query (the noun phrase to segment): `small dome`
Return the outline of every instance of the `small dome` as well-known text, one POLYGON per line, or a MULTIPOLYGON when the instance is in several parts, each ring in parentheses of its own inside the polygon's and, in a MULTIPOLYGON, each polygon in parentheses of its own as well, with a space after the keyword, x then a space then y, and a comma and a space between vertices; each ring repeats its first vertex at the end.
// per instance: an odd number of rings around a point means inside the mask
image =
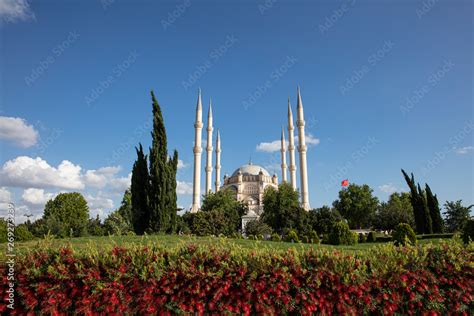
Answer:
POLYGON ((236 176, 239 174, 239 170, 242 174, 243 175, 259 175, 260 171, 261 172, 266 176, 270 176, 270 175, 267 170, 266 170, 262 167, 258 165, 250 164, 247 164, 243 165, 237 169, 236 169, 232 175, 232 177, 236 176))

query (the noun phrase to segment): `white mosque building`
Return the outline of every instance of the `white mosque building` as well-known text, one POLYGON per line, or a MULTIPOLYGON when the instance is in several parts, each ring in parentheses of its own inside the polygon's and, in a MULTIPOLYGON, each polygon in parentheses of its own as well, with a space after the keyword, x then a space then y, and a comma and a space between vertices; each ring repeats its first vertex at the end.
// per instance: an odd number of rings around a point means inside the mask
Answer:
MULTIPOLYGON (((263 210, 263 195, 266 188, 271 186, 278 189, 278 179, 275 174, 271 175, 266 169, 250 162, 241 166, 234 171, 231 176, 225 175, 221 186, 221 166, 220 162, 221 148, 220 134, 217 130, 215 154, 215 172, 214 192, 224 189, 231 189, 234 193, 236 200, 241 201, 248 206, 248 213, 242 217, 242 230, 248 221, 259 218, 263 210)), ((297 115, 296 126, 298 130, 298 147, 299 161, 301 206, 306 210, 310 209, 308 189, 307 162, 306 154, 307 150, 305 138, 305 125, 303 108, 299 86, 297 92, 297 115)), ((201 180, 202 130, 203 126, 202 113, 201 91, 199 89, 196 111, 195 129, 194 158, 193 198, 190 212, 199 212, 201 204, 201 180)), ((281 141, 281 155, 282 181, 287 183, 287 175, 286 152, 289 152, 289 168, 291 186, 297 191, 296 174, 295 143, 293 114, 290 102, 288 99, 288 147, 286 144, 284 131, 282 128, 281 141)), ((206 127, 207 135, 205 178, 205 195, 212 191, 212 176, 213 168, 212 164, 213 152, 213 128, 212 105, 210 101, 206 127)))

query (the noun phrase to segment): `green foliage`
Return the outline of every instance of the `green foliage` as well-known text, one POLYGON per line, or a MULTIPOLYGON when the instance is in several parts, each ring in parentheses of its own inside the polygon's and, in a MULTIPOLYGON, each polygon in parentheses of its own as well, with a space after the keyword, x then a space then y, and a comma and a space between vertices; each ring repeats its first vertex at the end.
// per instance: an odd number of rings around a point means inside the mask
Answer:
POLYGON ((342 217, 336 209, 327 206, 323 206, 323 207, 315 209, 310 210, 308 213, 309 220, 312 227, 312 229, 325 235, 329 233, 333 225, 337 222, 342 220, 342 217))
POLYGON ((363 243, 367 242, 367 238, 365 234, 361 233, 359 233, 358 238, 358 243, 363 243))
POLYGON ((176 194, 176 175, 178 159, 178 155, 175 150, 172 159, 168 155, 166 131, 161 109, 152 90, 151 95, 152 99, 153 115, 152 148, 150 148, 149 159, 149 171, 150 185, 148 191, 148 197, 150 217, 150 224, 148 228, 154 232, 164 232, 171 233, 176 230, 177 195, 176 194))
POLYGON ((285 235, 285 240, 286 242, 290 242, 299 243, 299 239, 297 234, 296 231, 292 230, 289 230, 286 236, 285 235))
POLYGON ((104 235, 104 231, 98 214, 95 219, 89 218, 87 227, 87 231, 89 235, 94 236, 102 236, 104 235))
POLYGON ((25 241, 32 240, 34 239, 34 235, 30 232, 25 224, 20 224, 15 227, 14 233, 15 237, 15 241, 25 241))
POLYGON ((343 217, 348 220, 349 226, 352 228, 366 228, 370 227, 374 218, 379 202, 377 198, 372 195, 373 191, 368 185, 361 185, 351 184, 346 189, 342 189, 339 193, 339 199, 333 202, 333 207, 338 210, 343 217))
POLYGON ((366 241, 367 242, 376 242, 376 237, 375 232, 371 231, 370 231, 367 236, 366 241))
POLYGON ((7 241, 7 222, 2 218, 0 218, 0 243, 8 242, 7 241))
POLYGON ((448 232, 457 232, 461 231, 465 224, 470 218, 470 210, 474 205, 469 205, 471 206, 466 207, 462 205, 462 200, 455 201, 457 202, 451 201, 447 201, 444 205, 446 210, 443 214, 445 215, 445 224, 448 232))
POLYGON ((277 242, 281 242, 282 240, 281 236, 279 234, 275 233, 274 232, 271 236, 271 241, 277 242))
POLYGON ((48 225, 51 225, 50 230, 52 227, 56 231, 55 235, 63 237, 69 236, 71 231, 74 237, 83 236, 87 234, 87 226, 89 215, 89 209, 86 201, 80 193, 75 192, 71 193, 60 193, 54 200, 50 200, 45 204, 44 217, 48 225), (57 221, 61 227, 57 227, 57 221))
POLYGON ((470 219, 466 221, 464 225, 462 235, 461 237, 464 243, 466 243, 466 244, 472 241, 474 241, 474 219, 470 219))
POLYGON ((395 245, 406 245, 408 244, 415 245, 417 241, 415 233, 411 227, 411 226, 405 223, 401 223, 396 226, 396 227, 392 234, 393 242, 394 240, 395 245))
MULTIPOLYGON (((176 224, 177 223, 176 233, 181 234, 190 234, 191 232, 191 230, 186 219, 184 215, 182 216, 177 216, 176 224)), ((186 214, 188 214, 187 212, 186 214)))
POLYGON ((409 223, 413 227, 415 227, 414 216, 410 193, 404 192, 400 193, 396 192, 391 194, 388 201, 380 204, 377 211, 374 222, 374 228, 382 230, 392 230, 400 223, 409 223))
POLYGON ((252 220, 247 223, 245 227, 245 234, 248 235, 268 235, 272 234, 272 228, 265 223, 259 220, 252 220))
POLYGON ((313 229, 310 233, 309 239, 310 237, 310 243, 317 244, 321 243, 320 242, 319 237, 316 231, 314 230, 313 229))
POLYGON ((416 232, 420 234, 430 234, 433 232, 431 215, 429 210, 425 193, 421 188, 419 184, 417 185, 415 182, 413 173, 411 173, 411 177, 402 169, 402 173, 410 189, 411 204, 413 209, 416 232))
POLYGON ((118 236, 127 235, 132 229, 127 221, 122 217, 118 211, 114 211, 105 219, 104 224, 104 229, 106 234, 110 235, 114 235, 118 236))
MULTIPOLYGON (((149 197, 149 176, 147 162, 147 156, 144 154, 142 145, 139 143, 139 148, 135 148, 137 155, 137 159, 133 165, 130 191, 131 207, 131 222, 135 232, 140 235, 144 233, 146 229, 150 227, 149 197)), ((127 201, 126 197, 124 196, 123 200, 127 201)))
MULTIPOLYGON (((241 225, 241 217, 245 214, 247 209, 245 205, 235 199, 233 192, 229 189, 227 190, 221 190, 215 193, 211 192, 204 196, 201 208, 201 212, 205 213, 208 212, 214 212, 217 219, 224 217, 220 226, 221 228, 217 229, 217 234, 222 233, 229 237, 234 232, 238 231, 241 225)), ((214 224, 211 220, 210 225, 214 224)))
POLYGON ((357 233, 351 231, 347 223, 340 221, 335 224, 332 228, 328 236, 328 243, 334 245, 353 245, 357 244, 358 238, 357 233))
POLYGON ((429 210, 430 216, 432 223, 432 233, 442 233, 444 230, 444 226, 440 211, 438 199, 437 200, 437 195, 433 195, 432 191, 428 184, 425 184, 425 188, 426 196, 427 206, 429 210))

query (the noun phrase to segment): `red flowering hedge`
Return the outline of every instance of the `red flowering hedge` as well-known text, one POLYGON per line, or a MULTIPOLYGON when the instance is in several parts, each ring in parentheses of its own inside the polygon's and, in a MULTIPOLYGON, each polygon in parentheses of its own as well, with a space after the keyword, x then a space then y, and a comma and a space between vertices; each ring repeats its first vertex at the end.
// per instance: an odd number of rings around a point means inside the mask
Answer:
MULTIPOLYGON (((319 250, 272 252, 268 250, 240 250, 219 246, 211 249, 191 244, 178 249, 169 250, 153 247, 115 248, 107 253, 96 251, 76 253, 69 248, 36 251, 17 257, 16 272, 17 284, 14 314, 134 314, 158 314, 163 315, 186 314, 344 314, 467 314, 474 309, 474 254, 472 244, 466 248, 452 240, 443 244, 413 247, 397 247, 386 245, 372 248, 368 251, 352 255, 343 252, 319 250)), ((4 277, 3 294, 7 288, 6 276, 4 277)), ((0 312, 8 311, 2 301, 0 312)), ((7 273, 2 265, 0 269, 3 276, 7 273)))

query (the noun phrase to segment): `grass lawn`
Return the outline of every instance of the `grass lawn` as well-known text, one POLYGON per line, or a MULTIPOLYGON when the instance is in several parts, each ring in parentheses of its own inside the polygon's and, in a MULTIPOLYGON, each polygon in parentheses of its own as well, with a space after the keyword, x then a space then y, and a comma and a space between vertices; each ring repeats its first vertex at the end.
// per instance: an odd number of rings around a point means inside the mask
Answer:
MULTIPOLYGON (((147 236, 115 236, 93 237, 86 237, 46 240, 36 240, 25 242, 15 242, 15 253, 20 254, 30 249, 41 248, 55 248, 67 245, 71 245, 76 250, 80 251, 92 248, 105 250, 117 245, 126 247, 140 245, 157 245, 166 248, 173 248, 182 246, 186 244, 193 243, 201 245, 209 245, 236 246, 245 249, 264 249, 280 251, 285 251, 290 248, 301 250, 312 248, 329 249, 337 249, 342 251, 353 252, 366 251, 375 246, 387 243, 364 243, 351 246, 337 246, 321 244, 317 245, 313 244, 295 243, 264 241, 257 241, 242 239, 237 239, 213 237, 180 236, 174 235, 149 235, 147 236)), ((418 244, 438 243, 441 239, 427 239, 425 240, 418 240, 418 244)), ((0 246, 1 252, 0 257, 5 256, 7 244, 3 242, 0 246)))

